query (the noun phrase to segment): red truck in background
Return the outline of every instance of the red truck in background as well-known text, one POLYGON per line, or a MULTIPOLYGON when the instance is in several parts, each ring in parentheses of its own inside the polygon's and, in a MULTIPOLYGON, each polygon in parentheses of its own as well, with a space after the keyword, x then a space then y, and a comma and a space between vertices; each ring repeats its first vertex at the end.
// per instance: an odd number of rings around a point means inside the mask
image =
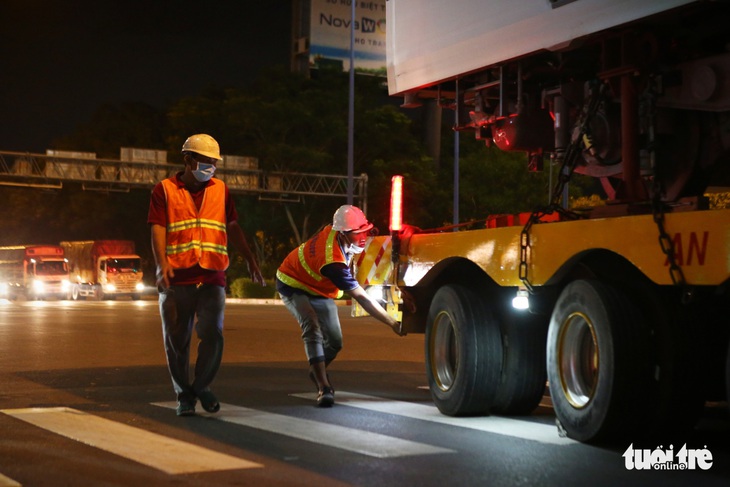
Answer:
POLYGON ((109 299, 114 299, 119 296, 128 296, 135 300, 139 300, 144 291, 143 276, 140 256, 135 253, 135 246, 133 241, 123 240, 93 240, 89 241, 65 241, 60 243, 66 254, 68 260, 71 279, 70 297, 74 300, 82 298, 90 298, 98 300, 109 299))
POLYGON ((64 255, 64 249, 56 245, 18 245, 0 247, 0 298, 13 299, 23 298, 30 299, 44 299, 48 297, 66 298, 70 289, 68 265, 64 255))

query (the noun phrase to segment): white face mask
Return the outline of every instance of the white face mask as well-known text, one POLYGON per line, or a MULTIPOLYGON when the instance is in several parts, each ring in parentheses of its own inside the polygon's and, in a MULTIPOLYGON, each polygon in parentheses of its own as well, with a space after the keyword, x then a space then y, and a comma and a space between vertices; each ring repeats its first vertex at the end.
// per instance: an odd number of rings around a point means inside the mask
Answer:
POLYGON ((346 250, 347 253, 359 254, 363 252, 364 251, 364 247, 357 246, 356 244, 349 244, 349 245, 346 250))
POLYGON ((206 182, 210 180, 213 176, 216 169, 215 165, 206 163, 197 162, 197 169, 192 171, 193 176, 200 182, 206 182))

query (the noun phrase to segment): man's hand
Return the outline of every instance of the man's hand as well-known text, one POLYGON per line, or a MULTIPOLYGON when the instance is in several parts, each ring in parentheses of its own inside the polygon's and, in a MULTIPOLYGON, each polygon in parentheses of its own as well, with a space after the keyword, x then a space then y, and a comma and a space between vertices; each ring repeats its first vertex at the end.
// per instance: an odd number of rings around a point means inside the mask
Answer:
POLYGON ((393 331, 395 333, 399 336, 405 336, 406 334, 402 327, 402 322, 400 322, 393 320, 393 322, 389 324, 389 326, 393 331))
POLYGON ((250 275, 253 282, 258 284, 266 288, 266 283, 264 278, 261 272, 255 259, 251 258, 247 263, 250 275))
POLYGON ((159 265, 157 269, 156 276, 157 276, 156 283, 157 287, 164 290, 168 289, 170 285, 170 279, 174 277, 174 270, 166 261, 159 265))

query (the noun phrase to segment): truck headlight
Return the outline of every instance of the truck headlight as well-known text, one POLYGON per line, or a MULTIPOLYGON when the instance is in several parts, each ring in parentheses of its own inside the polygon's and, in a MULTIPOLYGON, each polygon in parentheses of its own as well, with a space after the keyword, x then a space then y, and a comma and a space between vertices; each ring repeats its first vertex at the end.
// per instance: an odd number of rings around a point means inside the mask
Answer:
POLYGON ((45 292, 45 283, 42 281, 38 280, 34 280, 32 285, 35 293, 40 294, 45 292))
POLYGON ((69 290, 70 288, 70 281, 68 280, 62 280, 61 283, 61 288, 64 292, 69 290))
POLYGON ((116 290, 116 286, 113 284, 106 284, 104 288, 105 292, 115 292, 116 290))
POLYGON ((135 289, 140 292, 144 291, 144 284, 140 282, 135 285, 135 289))
POLYGON ((0 282, 0 296, 7 296, 9 292, 9 287, 7 283, 6 282, 2 282, 1 284, 0 282))

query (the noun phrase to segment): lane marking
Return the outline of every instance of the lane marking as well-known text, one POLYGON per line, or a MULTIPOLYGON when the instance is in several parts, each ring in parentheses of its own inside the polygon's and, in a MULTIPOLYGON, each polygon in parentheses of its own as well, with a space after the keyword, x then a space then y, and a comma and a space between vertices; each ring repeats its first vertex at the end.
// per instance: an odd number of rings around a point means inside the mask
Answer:
MULTIPOLYGON (((387 400, 378 397, 346 392, 337 390, 336 395, 336 404, 343 405, 410 418, 514 437, 555 445, 568 445, 577 444, 574 440, 558 436, 556 427, 532 422, 496 416, 472 417, 452 417, 441 414, 434 405, 419 404, 402 401, 387 400)), ((290 395, 309 400, 316 400, 316 393, 303 393, 290 395)))
MULTIPOLYGON (((215 414, 201 414, 214 419, 266 431, 306 441, 378 458, 389 458, 420 455, 452 453, 456 451, 448 449, 348 427, 330 424, 312 420, 288 416, 222 403, 220 411, 215 414)), ((159 402, 152 405, 173 409, 176 407, 176 402, 159 402)))
POLYGON ((0 487, 22 487, 22 485, 16 481, 8 477, 7 477, 0 473, 0 487))
POLYGON ((58 407, 54 408, 33 408, 0 410, 1 412, 49 431, 123 457, 170 474, 180 474, 263 467, 260 464, 150 432, 70 408, 58 407))

